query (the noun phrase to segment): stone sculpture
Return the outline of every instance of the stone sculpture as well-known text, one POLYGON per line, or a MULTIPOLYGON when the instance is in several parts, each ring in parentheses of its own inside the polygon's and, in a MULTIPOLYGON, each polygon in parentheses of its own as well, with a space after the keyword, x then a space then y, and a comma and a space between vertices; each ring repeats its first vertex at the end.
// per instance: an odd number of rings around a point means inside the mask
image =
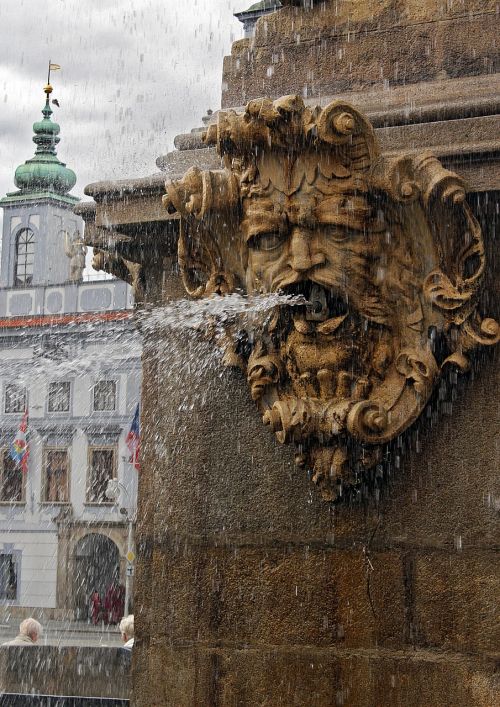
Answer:
POLYGON ((143 278, 142 265, 131 261, 124 258, 114 250, 102 250, 94 247, 92 263, 92 267, 97 271, 101 270, 109 274, 130 284, 133 289, 135 302, 140 304, 144 299, 144 283, 143 278))
POLYGON ((250 338, 241 332, 231 354, 246 373, 253 399, 279 441, 297 444, 297 462, 310 470, 325 499, 332 501, 348 494, 378 467, 384 445, 403 433, 421 414, 444 370, 451 365, 465 372, 472 349, 499 341, 498 323, 477 313, 478 297, 486 260, 480 229, 465 200, 465 184, 428 152, 386 158, 380 154, 370 122, 345 101, 335 101, 323 109, 307 107, 298 95, 250 101, 244 113, 220 112, 204 137, 207 144, 216 146, 225 168, 214 171, 189 170, 181 180, 166 182, 165 208, 182 216, 177 256, 188 295, 197 298, 239 291, 250 295, 277 291, 306 298, 308 305, 277 308, 260 331, 250 338))
POLYGON ((70 259, 70 275, 69 279, 74 282, 80 282, 82 279, 83 271, 85 268, 85 261, 87 250, 87 248, 82 237, 78 231, 76 231, 72 239, 68 232, 65 232, 64 248, 66 256, 70 259))

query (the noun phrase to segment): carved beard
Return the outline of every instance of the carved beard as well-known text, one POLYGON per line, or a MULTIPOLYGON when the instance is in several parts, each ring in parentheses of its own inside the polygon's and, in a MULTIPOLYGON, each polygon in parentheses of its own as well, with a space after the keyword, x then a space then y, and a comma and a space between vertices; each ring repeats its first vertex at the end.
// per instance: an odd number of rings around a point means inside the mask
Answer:
MULTIPOLYGON (((392 218, 390 234, 381 216, 359 221, 356 229, 333 224, 320 224, 309 231, 305 227, 286 224, 276 236, 277 245, 266 249, 259 249, 260 234, 250 235, 246 274, 247 292, 279 291, 291 295, 302 295, 308 305, 280 308, 270 319, 262 331, 254 333, 252 348, 246 368, 252 396, 280 442, 299 443, 304 464, 310 469, 325 498, 332 500, 338 497, 340 482, 346 488, 353 484, 357 461, 369 469, 382 449, 355 444, 346 428, 348 410, 360 410, 360 420, 366 412, 375 425, 386 425, 386 419, 377 418, 379 406, 372 398, 394 368, 395 362, 406 345, 405 322, 407 314, 415 308, 417 271, 423 267, 419 256, 410 255, 397 218, 392 218), (310 260, 310 268, 293 268, 293 233, 304 236, 305 258, 310 260)), ((245 211, 250 223, 259 223, 255 213, 260 211, 267 229, 268 216, 258 197, 245 211)), ((276 214, 276 200, 269 199, 273 192, 265 195, 276 214)), ((322 198, 316 191, 314 204, 322 198)))
POLYGON ((260 398, 263 382, 252 363, 265 355, 278 358, 282 362, 281 391, 302 398, 311 397, 330 402, 345 400, 362 400, 366 398, 375 379, 379 379, 385 372, 393 357, 391 327, 377 324, 365 318, 340 295, 330 288, 324 288, 312 281, 308 280, 284 288, 284 292, 291 295, 301 295, 308 301, 307 305, 280 308, 269 320, 263 330, 256 334, 254 348, 248 363, 249 378, 254 399, 260 398))
MULTIPOLYGON (((383 288, 385 283, 377 283, 376 273, 381 270, 383 246, 380 221, 374 227, 374 220, 358 216, 355 229, 338 224, 320 224, 314 229, 288 224, 288 215, 295 206, 303 218, 321 201, 322 195, 314 188, 286 200, 271 187, 266 193, 257 195, 244 206, 247 223, 260 225, 260 232, 249 236, 246 278, 248 292, 281 292, 292 296, 301 295, 310 304, 281 310, 279 316, 273 319, 268 330, 256 336, 263 343, 258 356, 264 351, 275 354, 285 363, 285 376, 281 381, 280 390, 299 397, 313 397, 324 400, 364 400, 373 383, 372 378, 382 376, 394 354, 392 343, 398 328, 394 313, 395 309, 383 288), (279 209, 282 226, 277 225, 276 214, 279 209), (302 242, 294 246, 294 238, 302 242)), ((252 368, 249 377, 252 381, 254 398, 258 397, 262 384, 252 368)), ((363 215, 371 212, 358 197, 364 210, 363 215)))

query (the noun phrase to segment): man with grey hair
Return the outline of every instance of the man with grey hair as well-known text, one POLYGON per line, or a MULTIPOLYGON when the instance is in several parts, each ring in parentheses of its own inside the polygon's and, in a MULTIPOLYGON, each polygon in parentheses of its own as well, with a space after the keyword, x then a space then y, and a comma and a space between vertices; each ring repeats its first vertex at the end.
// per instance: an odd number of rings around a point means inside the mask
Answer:
POLYGON ((19 633, 16 638, 3 644, 5 646, 9 646, 13 645, 18 646, 30 646, 35 645, 42 633, 42 625, 36 620, 30 617, 22 621, 19 628, 19 633))
POLYGON ((123 649, 131 651, 134 644, 134 615, 132 614, 122 618, 119 625, 120 630, 124 644, 123 649))

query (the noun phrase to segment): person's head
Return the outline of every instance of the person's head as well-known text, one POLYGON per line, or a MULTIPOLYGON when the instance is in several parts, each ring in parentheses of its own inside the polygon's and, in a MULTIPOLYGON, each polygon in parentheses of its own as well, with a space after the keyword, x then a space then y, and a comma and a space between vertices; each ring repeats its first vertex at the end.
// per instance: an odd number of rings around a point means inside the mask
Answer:
POLYGON ((42 634, 42 625, 36 620, 30 617, 22 621, 20 625, 20 634, 28 637, 34 642, 38 641, 38 640, 42 634))
POLYGON ((119 625, 120 630, 122 638, 125 642, 134 637, 134 614, 122 618, 119 625))

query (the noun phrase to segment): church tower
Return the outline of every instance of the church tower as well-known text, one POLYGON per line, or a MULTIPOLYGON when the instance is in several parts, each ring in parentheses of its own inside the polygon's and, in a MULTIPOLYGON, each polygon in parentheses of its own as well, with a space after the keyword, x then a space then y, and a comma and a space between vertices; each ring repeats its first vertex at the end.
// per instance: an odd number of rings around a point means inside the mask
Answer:
POLYGON ((75 281, 75 273, 71 271, 71 261, 65 252, 66 239, 71 247, 77 233, 82 231, 81 219, 73 213, 73 207, 80 200, 69 193, 76 183, 76 174, 57 158, 56 146, 60 141, 60 126, 51 119, 52 113, 50 102, 52 87, 49 82, 44 89, 46 100, 42 111, 43 119, 34 123, 33 142, 37 145, 34 157, 16 168, 14 180, 19 191, 9 193, 0 201, 0 205, 4 210, 0 272, 0 288, 25 288, 63 283, 71 279, 75 281))
POLYGON ((239 12, 234 15, 243 25, 244 33, 244 38, 250 38, 254 36, 255 32, 255 27, 259 18, 264 15, 274 12, 282 7, 280 0, 260 0, 259 2, 255 2, 246 11, 239 12))

